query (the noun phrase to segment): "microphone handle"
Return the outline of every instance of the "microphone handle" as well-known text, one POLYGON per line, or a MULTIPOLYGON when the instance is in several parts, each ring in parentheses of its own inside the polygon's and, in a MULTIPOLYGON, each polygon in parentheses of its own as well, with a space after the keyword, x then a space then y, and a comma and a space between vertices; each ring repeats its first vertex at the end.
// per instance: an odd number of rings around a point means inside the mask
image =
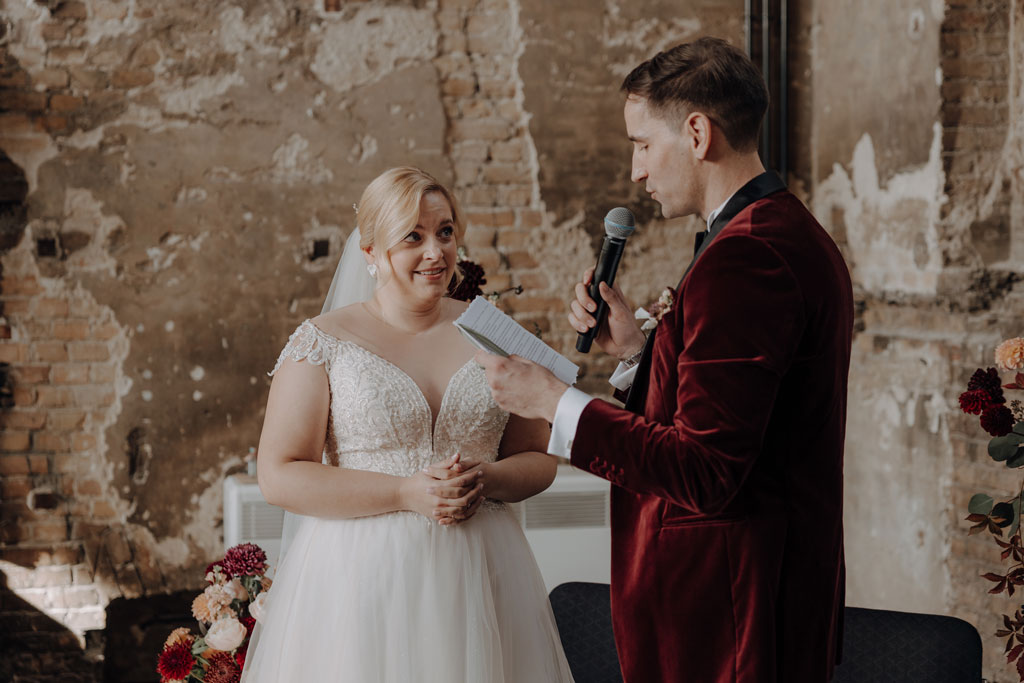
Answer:
POLYGON ((578 333, 576 348, 580 353, 589 353, 594 338, 605 321, 608 309, 607 304, 601 296, 599 289, 599 283, 604 282, 609 286, 613 286, 617 269, 625 248, 625 240, 606 237, 601 251, 589 289, 590 296, 597 304, 597 309, 593 314, 597 323, 585 333, 578 333))

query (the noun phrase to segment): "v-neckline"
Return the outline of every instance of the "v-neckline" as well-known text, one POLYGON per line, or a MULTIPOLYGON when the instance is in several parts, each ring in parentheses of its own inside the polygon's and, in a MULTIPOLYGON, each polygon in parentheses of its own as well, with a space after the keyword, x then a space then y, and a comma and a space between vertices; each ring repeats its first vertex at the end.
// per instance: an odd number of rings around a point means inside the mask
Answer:
POLYGON ((399 375, 405 378, 416 390, 422 404, 430 418, 430 438, 432 446, 437 424, 446 406, 450 389, 455 378, 474 362, 474 358, 470 358, 449 377, 442 395, 437 414, 433 413, 424 391, 411 375, 394 362, 374 352, 351 340, 342 339, 324 330, 309 320, 309 324, 318 332, 341 344, 348 344, 392 367, 399 375))

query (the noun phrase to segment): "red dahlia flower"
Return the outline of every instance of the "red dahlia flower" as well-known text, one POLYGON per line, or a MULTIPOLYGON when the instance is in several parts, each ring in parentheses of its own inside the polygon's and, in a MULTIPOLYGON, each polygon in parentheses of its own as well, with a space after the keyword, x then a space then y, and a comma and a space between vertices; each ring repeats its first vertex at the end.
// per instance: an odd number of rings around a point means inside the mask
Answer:
POLYGON ((191 651, 191 643, 183 640, 173 644, 163 650, 159 656, 157 666, 157 671, 164 680, 183 680, 188 676, 195 664, 195 660, 191 651))
POLYGON ((240 678, 241 671, 234 658, 230 653, 222 652, 218 652, 209 658, 209 662, 204 679, 205 683, 238 683, 240 678))
POLYGON ((999 437, 1007 435, 1012 431, 1014 424, 1014 418, 1011 410, 1004 405, 992 405, 985 409, 981 416, 981 427, 993 437, 999 437))
POLYGON ((990 404, 995 405, 1004 403, 1005 400, 998 371, 994 368, 989 368, 985 370, 980 369, 976 370, 968 383, 967 390, 969 391, 982 390, 988 394, 990 404))
POLYGON ((227 551, 224 559, 220 563, 224 572, 231 577, 240 577, 250 575, 261 575, 265 571, 267 558, 265 552, 257 545, 250 543, 235 545, 227 551))
POLYGON ((990 404, 990 397, 987 391, 980 389, 968 391, 961 394, 959 398, 960 409, 964 412, 969 414, 980 415, 990 404))

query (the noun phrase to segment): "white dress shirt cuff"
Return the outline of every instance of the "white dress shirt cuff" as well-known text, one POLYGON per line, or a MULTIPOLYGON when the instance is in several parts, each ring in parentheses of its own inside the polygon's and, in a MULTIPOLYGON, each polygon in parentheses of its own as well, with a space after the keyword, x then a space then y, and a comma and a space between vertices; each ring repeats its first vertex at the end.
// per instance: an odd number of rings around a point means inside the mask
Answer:
POLYGON ((570 386, 563 394, 557 406, 547 450, 549 454, 569 458, 571 453, 574 438, 580 417, 585 407, 594 398, 584 392, 570 386))
POLYGON ((620 363, 609 379, 609 383, 617 389, 627 391, 632 385, 638 366, 637 364, 627 368, 624 363, 620 363))

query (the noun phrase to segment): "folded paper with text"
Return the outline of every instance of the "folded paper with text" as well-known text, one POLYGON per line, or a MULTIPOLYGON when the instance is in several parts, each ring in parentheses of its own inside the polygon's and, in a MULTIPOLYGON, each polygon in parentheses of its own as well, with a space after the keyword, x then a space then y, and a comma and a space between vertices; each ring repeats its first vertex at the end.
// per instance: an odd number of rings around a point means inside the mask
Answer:
POLYGON ((539 364, 548 369, 561 381, 571 385, 575 383, 579 370, 578 366, 560 354, 495 306, 482 296, 478 296, 453 324, 475 345, 488 352, 503 356, 516 355, 539 364))

